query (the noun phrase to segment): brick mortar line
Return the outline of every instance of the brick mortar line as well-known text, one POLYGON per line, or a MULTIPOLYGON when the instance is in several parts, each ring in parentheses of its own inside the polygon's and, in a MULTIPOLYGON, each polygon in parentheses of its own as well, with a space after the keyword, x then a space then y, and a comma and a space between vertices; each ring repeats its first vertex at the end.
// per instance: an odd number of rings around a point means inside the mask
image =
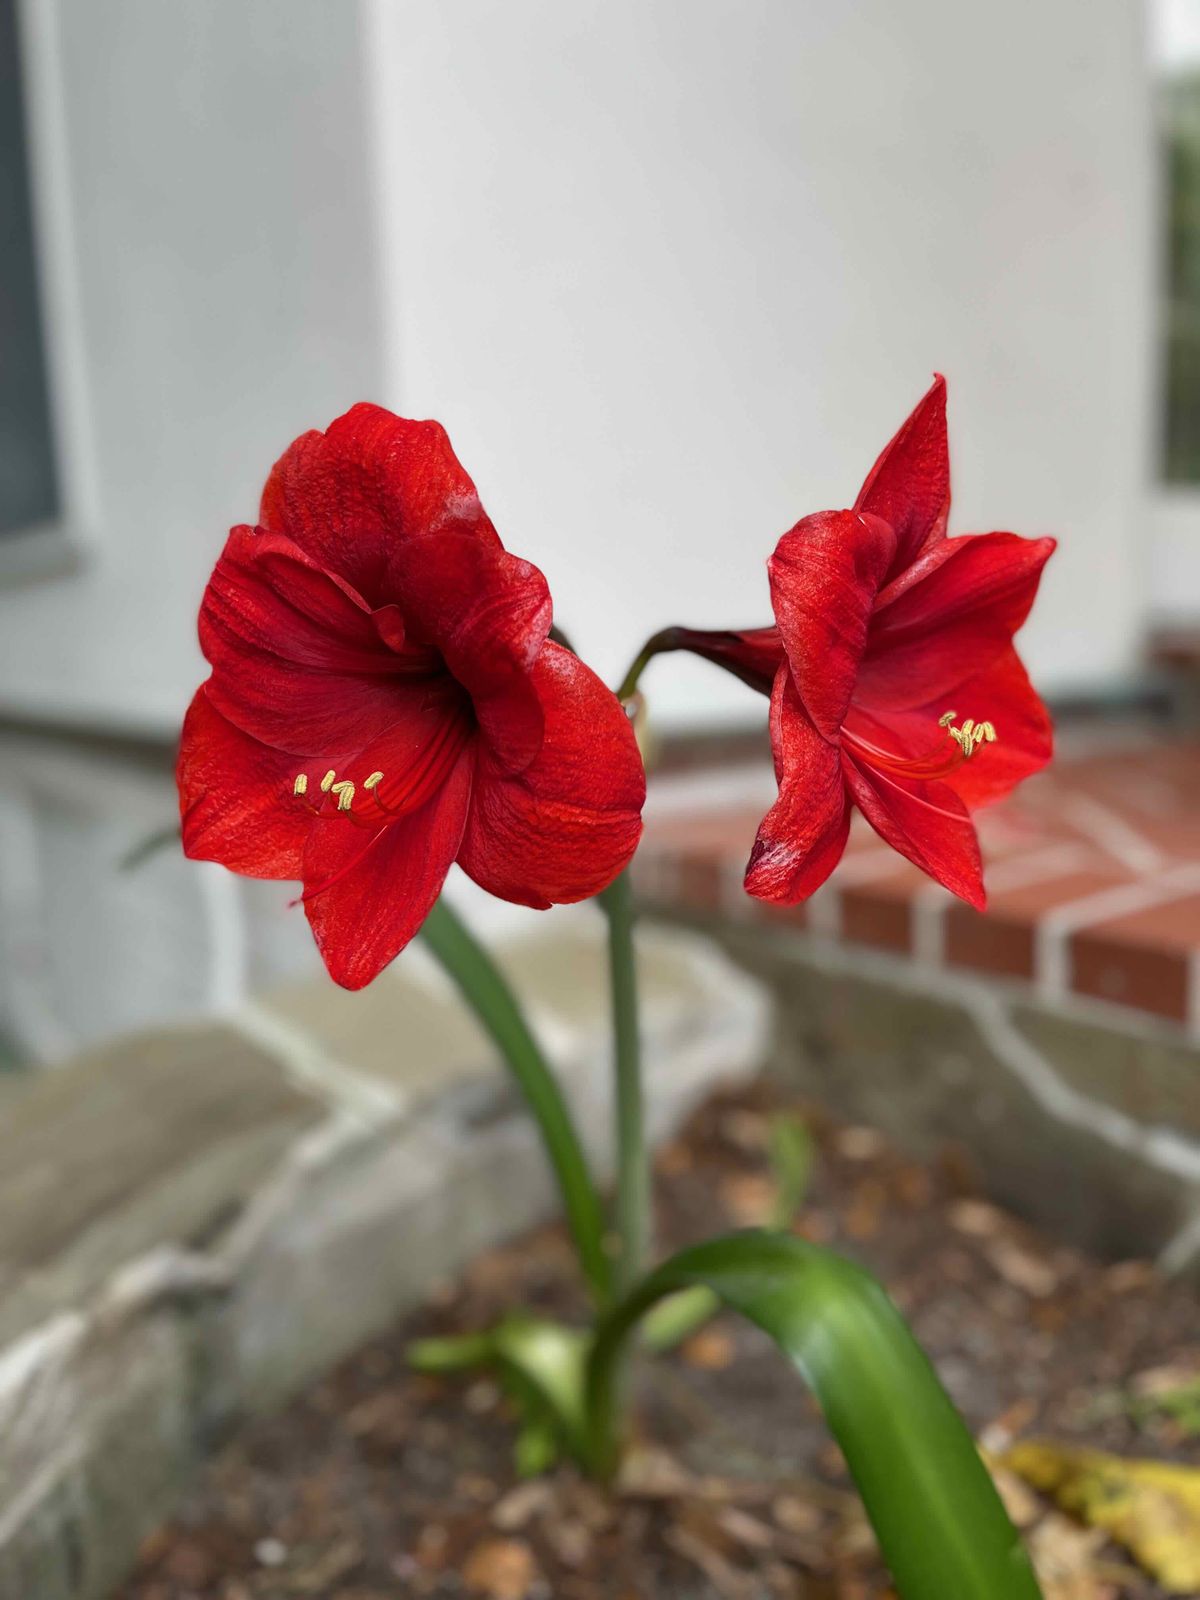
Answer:
POLYGON ((1084 793, 1074 793, 1063 797, 1061 812, 1095 844, 1130 871, 1143 875, 1155 874, 1169 868, 1173 858, 1140 833, 1136 827, 1103 803, 1084 793))
POLYGON ((250 1042, 266 1052, 282 1067, 286 1076, 295 1086, 320 1096, 331 1108, 360 1118, 364 1127, 377 1128, 403 1115, 408 1107, 403 1093, 339 1062, 310 1032, 282 1018, 268 1003, 250 1000, 225 1015, 224 1019, 250 1042))
POLYGON ((1001 998, 984 991, 974 1015, 985 1024, 985 1038, 1045 1110, 1057 1120, 1093 1134, 1115 1148, 1140 1156, 1158 1169, 1200 1187, 1200 1143, 1160 1123, 1145 1125, 1121 1111, 1089 1096, 1065 1082, 1044 1055, 1015 1026, 1001 998))
POLYGON ((1053 1119, 1089 1132, 1112 1147, 1138 1155, 1159 1170, 1200 1187, 1200 1140, 1188 1138, 1161 1124, 1145 1124, 1065 1083, 1056 1069, 1013 1024, 1005 995, 996 993, 991 985, 957 975, 948 969, 917 969, 909 958, 808 937, 802 932, 787 932, 784 939, 809 964, 827 972, 864 974, 895 989, 954 1002, 976 1021, 985 1042, 995 1044, 999 1057, 1053 1119))
POLYGON ((912 917, 910 942, 912 958, 923 966, 939 969, 945 965, 946 918, 955 898, 940 884, 932 882, 919 887, 911 899, 912 917))
POLYGON ((1071 969, 1069 943, 1072 936, 1083 929, 1181 899, 1200 890, 1200 866, 1199 862, 1183 868, 1174 868, 1147 880, 1108 888, 1054 908, 1035 921, 1035 983, 1044 994, 1055 996, 1070 992, 1071 969))
POLYGON ((1200 1257, 1200 1209, 1187 1221, 1159 1252, 1156 1264, 1168 1275, 1176 1275, 1191 1267, 1200 1257))
POLYGON ((1075 842, 1058 842, 1040 847, 1023 855, 1019 854, 1004 857, 989 868, 985 865, 985 885, 989 891, 1008 892, 1071 874, 1095 865, 1095 854, 1092 845, 1079 841, 1075 842))

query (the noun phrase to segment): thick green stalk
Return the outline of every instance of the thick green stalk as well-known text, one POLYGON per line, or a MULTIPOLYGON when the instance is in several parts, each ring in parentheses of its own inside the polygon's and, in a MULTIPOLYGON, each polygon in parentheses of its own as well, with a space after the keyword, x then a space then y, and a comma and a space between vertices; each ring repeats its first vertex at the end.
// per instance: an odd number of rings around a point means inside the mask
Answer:
POLYGON ((658 654, 680 648, 677 628, 668 627, 650 638, 630 666, 616 693, 618 699, 623 702, 629 700, 637 691, 641 675, 651 659, 658 654))
POLYGON ((615 1468, 620 1439, 614 1420, 624 1349, 630 1332, 643 1313, 664 1297, 703 1285, 774 1338, 810 1385, 850 1468, 903 1600, 1041 1600, 1037 1580, 972 1439, 898 1311, 868 1273, 835 1254, 791 1236, 753 1232, 716 1239, 680 1252, 648 1276, 600 1322, 588 1361, 586 1406, 591 1470, 604 1477, 615 1468))
POLYGON ((587 1160, 562 1092, 503 974, 444 898, 437 902, 422 927, 422 937, 501 1052, 519 1086, 534 1117, 559 1185, 568 1221, 584 1274, 598 1304, 605 1305, 610 1296, 611 1268, 604 1246, 605 1225, 603 1211, 587 1160))
POLYGON ((632 937, 634 917, 630 880, 627 872, 620 875, 600 897, 608 922, 615 1075, 614 1083, 617 1169, 616 1227, 619 1243, 615 1277, 619 1293, 627 1291, 644 1269, 650 1242, 650 1177, 645 1131, 636 969, 632 937))

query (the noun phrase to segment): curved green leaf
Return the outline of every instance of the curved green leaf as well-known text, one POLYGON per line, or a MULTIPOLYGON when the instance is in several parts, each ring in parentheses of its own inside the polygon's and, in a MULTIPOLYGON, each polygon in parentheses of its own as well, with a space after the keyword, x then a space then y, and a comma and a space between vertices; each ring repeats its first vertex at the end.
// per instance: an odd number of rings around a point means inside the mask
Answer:
POLYGON ((552 1465, 562 1447, 580 1464, 586 1464, 589 1454, 584 1405, 585 1367, 590 1341, 588 1333, 558 1322, 515 1313, 486 1332, 421 1338, 408 1344, 407 1357, 414 1369, 429 1373, 456 1373, 483 1366, 498 1370, 518 1399, 523 1422, 517 1445, 518 1466, 523 1476, 534 1475, 552 1465))
POLYGON ((848 1464, 903 1600, 1041 1600, 1030 1563, 969 1433, 899 1313, 874 1278, 843 1258, 792 1236, 747 1232, 717 1239, 681 1252, 648 1276, 600 1324, 588 1367, 588 1415, 595 1469, 609 1472, 615 1462, 614 1391, 621 1347, 634 1324, 659 1299, 696 1285, 706 1286, 774 1338, 812 1388, 848 1464))
MULTIPOLYGON (((781 1231, 790 1229, 808 1186, 814 1158, 812 1138, 802 1120, 793 1114, 781 1113, 771 1118, 769 1126, 769 1154, 775 1190, 768 1227, 781 1231)), ((721 1302, 716 1293, 705 1284, 688 1288, 659 1302, 646 1313, 642 1328, 643 1343, 651 1352, 660 1353, 673 1349, 720 1310, 721 1302)))
POLYGON ((460 991, 485 1030, 498 1046, 534 1117, 559 1184, 568 1221, 584 1273, 599 1305, 608 1302, 612 1268, 604 1249, 605 1219, 588 1163, 562 1092, 502 972, 443 897, 436 902, 421 929, 421 937, 460 991))

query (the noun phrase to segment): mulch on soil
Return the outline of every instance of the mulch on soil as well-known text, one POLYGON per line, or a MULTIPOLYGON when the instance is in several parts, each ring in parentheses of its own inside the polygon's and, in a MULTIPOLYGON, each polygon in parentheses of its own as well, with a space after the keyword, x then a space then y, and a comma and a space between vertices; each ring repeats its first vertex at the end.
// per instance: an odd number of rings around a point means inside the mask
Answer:
MULTIPOLYGON (((809 1396, 773 1346, 755 1330, 724 1314, 641 1374, 634 1446, 617 1496, 604 1495, 564 1466, 544 1479, 521 1481, 512 1469, 513 1417, 508 1400, 489 1375, 456 1380, 413 1374, 404 1361, 409 1338, 485 1327, 516 1306, 567 1318, 583 1312, 569 1247, 560 1228, 547 1228, 480 1258, 421 1312, 351 1358, 282 1413, 245 1429, 212 1463, 171 1525, 147 1541, 138 1570, 118 1600, 393 1600, 399 1596, 564 1600, 873 1600, 891 1593, 844 1467, 809 1396)), ((1200 1439, 1179 1419, 1128 1403, 1128 1396, 1200 1370, 1198 1297, 1141 1263, 1100 1264, 1039 1235, 971 1194, 959 1159, 925 1166, 902 1159, 871 1129, 832 1125, 766 1082, 713 1097, 657 1160, 658 1234, 665 1248, 768 1219, 774 1194, 767 1157, 769 1116, 783 1107, 803 1112, 820 1149, 797 1231, 861 1260, 888 1285, 963 1413, 990 1449, 1031 1434, 1121 1453, 1200 1463, 1200 1439)), ((1037 1557, 1048 1600, 1153 1600, 1163 1592, 1119 1549, 1077 1525, 1017 1482, 1001 1483, 1037 1557)))

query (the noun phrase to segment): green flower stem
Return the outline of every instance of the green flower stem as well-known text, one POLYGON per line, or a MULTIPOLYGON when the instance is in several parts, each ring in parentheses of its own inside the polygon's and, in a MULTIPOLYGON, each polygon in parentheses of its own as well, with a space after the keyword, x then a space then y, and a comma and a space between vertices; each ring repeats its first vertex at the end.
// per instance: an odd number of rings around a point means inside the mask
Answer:
POLYGON ((650 638, 634 660, 616 692, 618 699, 624 702, 632 698, 637 691, 642 672, 654 656, 680 648, 679 629, 669 626, 650 638))
POLYGON ((624 1347, 634 1324, 653 1305, 666 1296, 703 1285, 774 1338, 812 1389, 852 1473, 902 1600, 1041 1600, 1033 1570, 968 1431, 899 1313, 877 1283, 853 1263, 793 1236, 753 1232, 716 1239, 682 1251, 641 1281, 627 1297, 601 1319, 588 1361, 586 1411, 591 1468, 599 1477, 612 1475, 621 1441, 614 1421, 624 1347))
POLYGON ((645 1131, 636 969, 632 937, 634 916, 630 879, 625 871, 599 897, 608 921, 614 1047, 617 1160, 616 1227, 620 1245, 615 1274, 618 1292, 626 1292, 644 1270, 650 1243, 650 1183, 645 1131))
POLYGON ((559 1086, 507 982, 495 963, 443 897, 437 902, 422 927, 422 937, 501 1052, 533 1113, 560 1189, 582 1269, 597 1304, 607 1305, 611 1289, 611 1266, 604 1248, 605 1225, 603 1210, 582 1145, 559 1086))

